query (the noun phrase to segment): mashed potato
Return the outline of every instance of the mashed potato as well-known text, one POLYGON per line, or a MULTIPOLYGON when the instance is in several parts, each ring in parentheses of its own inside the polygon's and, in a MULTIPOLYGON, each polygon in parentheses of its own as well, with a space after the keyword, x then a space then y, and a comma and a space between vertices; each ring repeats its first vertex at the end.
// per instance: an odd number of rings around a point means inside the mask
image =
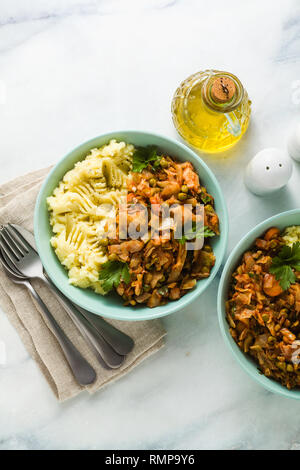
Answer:
POLYGON ((107 257, 101 243, 106 226, 115 221, 116 207, 126 194, 127 180, 128 174, 132 166, 132 157, 135 146, 111 140, 109 144, 97 149, 92 149, 83 161, 76 163, 74 168, 67 172, 62 180, 47 201, 50 214, 50 221, 54 234, 51 239, 51 243, 60 261, 68 271, 70 283, 81 288, 86 288, 90 287, 100 294, 104 294, 99 278, 100 265, 107 261, 107 257))
POLYGON ((300 226, 293 226, 286 228, 284 232, 283 238, 285 241, 287 245, 291 246, 297 242, 300 242, 300 226))

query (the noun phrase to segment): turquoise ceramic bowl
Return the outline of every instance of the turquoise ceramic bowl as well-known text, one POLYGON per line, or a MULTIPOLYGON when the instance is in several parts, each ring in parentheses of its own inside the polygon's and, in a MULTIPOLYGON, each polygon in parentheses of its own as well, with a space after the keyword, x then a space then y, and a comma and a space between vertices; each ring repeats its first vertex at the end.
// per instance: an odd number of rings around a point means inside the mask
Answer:
POLYGON ((215 177, 207 166, 194 152, 183 145, 171 139, 155 134, 136 131, 124 131, 122 132, 115 132, 99 136, 82 144, 70 152, 61 160, 57 164, 49 174, 41 189, 36 203, 34 223, 34 230, 38 251, 45 269, 53 282, 70 300, 82 307, 96 314, 109 318, 129 321, 148 320, 168 315, 184 308, 204 291, 212 281, 220 267, 226 250, 228 231, 228 216, 223 194, 215 177), (180 299, 162 306, 151 309, 147 307, 124 307, 121 298, 116 294, 104 296, 95 293, 91 290, 78 288, 69 284, 67 273, 58 260, 50 244, 52 232, 49 222, 46 199, 53 191, 68 170, 72 168, 76 162, 84 158, 91 148, 99 147, 108 142, 112 138, 128 142, 138 146, 157 145, 160 149, 181 161, 191 161, 198 173, 202 182, 215 199, 216 210, 220 219, 221 235, 213 240, 213 247, 216 257, 216 263, 209 278, 198 282, 196 288, 180 299))
POLYGON ((266 377, 260 374, 257 368, 257 364, 250 358, 241 351, 231 336, 229 331, 229 327, 226 320, 225 303, 228 291, 232 273, 238 264, 244 252, 248 250, 253 244, 256 238, 258 237, 268 229, 274 226, 283 229, 288 226, 295 225, 300 225, 300 209, 296 209, 290 211, 284 212, 274 216, 266 220, 258 225, 245 236, 241 240, 230 255, 224 268, 219 286, 218 295, 218 314, 221 331, 225 341, 237 361, 241 366, 251 377, 268 390, 288 398, 300 399, 300 390, 289 390, 273 380, 266 377))

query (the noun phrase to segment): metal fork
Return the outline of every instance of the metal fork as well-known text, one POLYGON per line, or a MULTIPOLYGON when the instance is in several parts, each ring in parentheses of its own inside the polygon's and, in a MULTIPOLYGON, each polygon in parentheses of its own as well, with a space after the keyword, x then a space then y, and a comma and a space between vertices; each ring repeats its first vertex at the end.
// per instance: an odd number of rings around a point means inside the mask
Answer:
MULTIPOLYGON (((90 323, 113 349, 120 355, 127 355, 133 349, 134 345, 133 339, 106 321, 101 317, 90 312, 78 306, 76 306, 59 291, 58 294, 74 310, 76 315, 78 310, 86 319, 90 323)), ((19 236, 23 238, 26 243, 37 253, 34 236, 27 230, 23 227, 15 224, 8 224, 19 236)), ((51 281, 43 268, 41 261, 39 259, 42 272, 43 272, 43 281, 45 276, 51 284, 51 281)))
MULTIPOLYGON (((14 282, 29 281, 29 279, 16 272, 15 268, 7 257, 0 248, 0 261, 6 273, 14 282)), ((77 319, 75 316, 72 319, 79 330, 91 348, 102 366, 107 369, 111 369, 104 361, 93 344, 90 340, 88 336, 83 329, 81 331, 81 325, 77 323, 77 319)))
POLYGON ((1 231, 0 238, 0 246, 6 263, 10 265, 15 273, 19 273, 28 279, 35 278, 42 279, 46 284, 52 290, 64 307, 72 320, 83 335, 88 341, 93 350, 96 354, 101 365, 110 368, 119 368, 124 361, 125 356, 119 355, 90 324, 80 313, 74 314, 74 306, 70 307, 67 301, 61 298, 57 288, 45 278, 41 276, 42 266, 39 258, 36 252, 24 242, 8 227, 4 226, 1 231))
POLYGON ((82 385, 88 385, 96 381, 96 372, 88 362, 84 358, 65 334, 33 287, 28 279, 21 279, 16 276, 3 265, 5 271, 8 277, 15 283, 25 285, 40 306, 51 327, 52 332, 56 338, 70 367, 77 382, 82 385))

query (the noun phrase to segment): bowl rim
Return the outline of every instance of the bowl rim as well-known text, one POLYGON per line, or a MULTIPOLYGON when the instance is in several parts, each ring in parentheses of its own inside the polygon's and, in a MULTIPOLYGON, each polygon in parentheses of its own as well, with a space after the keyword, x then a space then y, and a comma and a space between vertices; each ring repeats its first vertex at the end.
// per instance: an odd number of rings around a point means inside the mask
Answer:
MULTIPOLYGON (((272 222, 278 221, 281 217, 298 214, 300 215, 300 208, 286 211, 276 214, 264 220, 255 226, 243 236, 231 252, 227 260, 223 269, 218 289, 217 301, 217 305, 219 326, 224 340, 235 359, 244 371, 255 381, 267 390, 278 395, 291 399, 300 400, 300 390, 289 390, 278 382, 265 376, 265 375, 257 373, 257 367, 254 361, 253 362, 242 352, 229 333, 229 328, 226 319, 225 304, 223 301, 223 295, 225 295, 225 291, 228 287, 228 281, 226 284, 226 279, 229 274, 235 268, 232 264, 244 243, 246 241, 254 236, 252 243, 257 236, 253 234, 261 230, 262 232, 272 226, 272 222)), ((241 257, 247 248, 238 255, 241 257)), ((248 248, 250 248, 250 242, 248 248)))
MULTIPOLYGON (((145 137, 161 139, 161 140, 177 146, 179 150, 191 155, 199 164, 209 176, 213 185, 218 193, 223 217, 222 224, 222 248, 219 256, 214 266, 214 272, 206 280, 206 284, 201 288, 200 284, 195 290, 190 292, 188 296, 183 297, 176 302, 169 302, 165 307, 164 311, 160 313, 160 307, 149 309, 149 314, 140 313, 137 318, 133 318, 131 311, 124 308, 124 313, 120 319, 120 315, 112 313, 107 314, 104 306, 104 311, 100 313, 96 309, 88 307, 92 313, 108 318, 124 321, 142 321, 155 319, 169 315, 183 309, 206 290, 217 274, 221 266, 226 253, 228 243, 229 223, 228 211, 224 195, 220 185, 214 173, 196 152, 182 143, 170 137, 158 133, 138 130, 116 130, 111 132, 101 134, 85 141, 81 143, 68 152, 61 158, 57 162, 48 174, 40 189, 35 205, 34 216, 34 233, 37 249, 43 265, 50 278, 57 288, 70 300, 75 303, 65 288, 57 282, 55 278, 49 269, 49 264, 46 256, 41 248, 39 232, 39 213, 44 200, 44 194, 51 179, 53 174, 57 171, 57 167, 70 157, 73 153, 90 144, 92 149, 93 142, 99 139, 105 139, 108 141, 114 138, 118 139, 117 135, 124 135, 130 143, 130 137, 139 135, 145 137)), ((87 307, 76 299, 76 304, 83 308, 87 307)))

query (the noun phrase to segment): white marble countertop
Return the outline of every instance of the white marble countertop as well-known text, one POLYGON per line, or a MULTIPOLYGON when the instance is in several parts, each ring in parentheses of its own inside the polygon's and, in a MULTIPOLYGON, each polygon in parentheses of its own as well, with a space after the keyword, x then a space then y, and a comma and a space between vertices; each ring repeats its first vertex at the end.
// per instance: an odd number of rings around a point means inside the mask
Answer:
MULTIPOLYGON (((170 99, 178 83, 190 74, 204 68, 218 68, 236 73, 245 85, 253 102, 252 122, 247 134, 229 156, 203 157, 218 177, 226 197, 230 216, 230 238, 228 253, 248 230, 268 216, 299 206, 300 165, 296 163, 289 187, 274 197, 261 199, 251 194, 244 187, 241 174, 246 163, 258 150, 270 146, 286 147, 286 137, 290 124, 300 118, 300 10, 298 0, 233 0, 208 2, 203 0, 6 0, 0 0, 0 183, 29 171, 54 163, 77 144, 107 131, 125 129, 143 129, 177 137, 171 121, 170 99)), ((219 331, 216 309, 216 294, 218 283, 217 278, 205 293, 185 311, 163 319, 168 332, 166 347, 121 380, 92 397, 85 394, 64 404, 58 404, 33 361, 29 358, 14 330, 0 311, 0 340, 6 343, 7 364, 0 369, 0 449, 191 449, 195 448, 240 449, 267 448, 300 449, 299 403, 272 395, 255 383, 241 370, 224 343, 219 331)))

